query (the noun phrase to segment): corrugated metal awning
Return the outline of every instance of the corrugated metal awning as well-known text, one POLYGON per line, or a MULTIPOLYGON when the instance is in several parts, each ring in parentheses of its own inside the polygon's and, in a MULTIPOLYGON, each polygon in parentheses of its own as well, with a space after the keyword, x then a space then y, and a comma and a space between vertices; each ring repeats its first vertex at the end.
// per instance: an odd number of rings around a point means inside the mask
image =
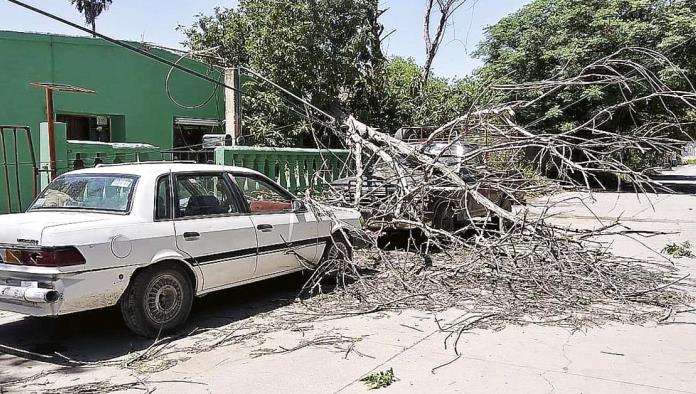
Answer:
POLYGON ((174 120, 174 124, 177 125, 200 126, 209 126, 214 127, 221 126, 222 122, 216 119, 205 119, 191 118, 175 117, 174 120))

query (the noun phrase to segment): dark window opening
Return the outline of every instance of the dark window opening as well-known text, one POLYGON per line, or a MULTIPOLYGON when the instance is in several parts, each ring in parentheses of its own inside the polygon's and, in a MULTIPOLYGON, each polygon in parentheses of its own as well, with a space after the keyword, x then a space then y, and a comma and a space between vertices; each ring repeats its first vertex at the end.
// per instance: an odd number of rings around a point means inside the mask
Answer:
POLYGON ((214 149, 209 142, 205 140, 204 136, 215 134, 223 134, 223 130, 217 121, 213 120, 187 120, 175 119, 173 127, 173 149, 171 153, 172 160, 193 160, 203 164, 214 161, 214 149))
POLYGON ((70 114, 56 114, 56 122, 66 123, 66 132, 68 140, 90 141, 111 142, 111 119, 106 116, 72 115, 70 114))

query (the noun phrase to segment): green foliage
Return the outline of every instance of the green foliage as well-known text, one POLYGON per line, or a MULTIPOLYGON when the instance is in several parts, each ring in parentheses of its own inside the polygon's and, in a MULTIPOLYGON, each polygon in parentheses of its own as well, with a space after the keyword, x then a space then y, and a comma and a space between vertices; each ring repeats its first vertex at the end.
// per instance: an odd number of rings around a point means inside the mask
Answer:
POLYGON ((690 241, 686 241, 680 244, 673 242, 666 245, 662 252, 676 258, 687 257, 693 257, 692 249, 692 245, 690 241))
POLYGON ((378 389, 387 387, 391 385, 395 380, 395 376, 392 368, 388 369, 390 370, 370 374, 362 378, 361 381, 365 383, 371 389, 378 389))
MULTIPOLYGON (((305 1, 283 0, 241 0, 237 8, 224 9, 218 8, 212 16, 201 16, 195 26, 183 29, 188 38, 186 44, 194 49, 218 47, 217 54, 226 66, 246 65, 304 98, 323 110, 330 111, 338 107, 353 109, 360 117, 370 120, 379 116, 378 108, 384 91, 382 79, 385 60, 380 47, 381 26, 377 20, 379 15, 378 0, 327 0, 305 1)), ((272 145, 309 145, 312 139, 297 112, 304 114, 305 110, 295 102, 273 98, 278 91, 258 81, 245 84, 243 99, 245 123, 265 143, 272 145)))
POLYGON ((444 78, 430 77, 425 87, 421 85, 423 69, 412 59, 394 57, 388 61, 386 68, 386 96, 383 101, 386 108, 385 115, 380 126, 392 131, 404 126, 437 126, 447 122, 465 113, 471 108, 479 87, 475 80, 469 78, 463 79, 449 80, 444 78))
MULTIPOLYGON (((224 9, 218 8, 212 16, 200 16, 196 25, 183 29, 188 38, 186 44, 194 49, 217 47, 216 54, 226 66, 245 64, 327 112, 337 107, 348 110, 367 123, 393 133, 400 127, 439 125, 468 111, 479 88, 473 79, 450 80, 433 76, 424 87, 421 83, 423 70, 414 60, 397 57, 388 60, 383 56, 380 44, 381 27, 377 0, 307 1, 281 0, 242 0, 237 8, 224 9)), ((294 101, 279 98, 277 90, 257 80, 247 80, 243 85, 244 132, 254 134, 259 144, 275 146, 314 146, 313 130, 323 144, 331 145, 333 141, 326 129, 309 123, 299 114, 306 111, 294 101)))
MULTIPOLYGON (((661 63, 645 54, 627 51, 621 54, 631 60, 649 65, 652 72, 659 76, 675 90, 693 90, 687 79, 696 76, 696 41, 693 33, 696 29, 696 2, 689 0, 536 0, 487 29, 486 36, 475 54, 486 63, 477 76, 503 83, 518 83, 576 76, 589 64, 624 48, 643 47, 663 52, 674 64, 661 63)), ((636 83, 631 85, 632 92, 623 91, 615 87, 605 88, 598 85, 568 86, 518 113, 522 124, 543 118, 535 127, 537 132, 561 132, 559 125, 580 125, 598 110, 620 102, 626 93, 637 95, 647 92, 647 87, 636 83)), ((663 119, 674 119, 656 102, 645 100, 625 109, 618 110, 611 114, 611 119, 603 128, 620 131, 663 119)), ((538 92, 514 92, 507 95, 506 100, 527 100, 538 97, 538 92)), ((670 106, 681 119, 693 120, 683 103, 671 102, 670 106)), ((596 69, 591 72, 608 73, 612 71, 596 69)), ((628 69, 617 66, 616 71, 624 72, 628 69)))
MULTIPOLYGON (((186 44, 194 49, 215 48, 219 64, 227 66, 246 65, 306 99, 328 113, 341 107, 365 122, 392 133, 402 126, 425 126, 440 125, 466 112, 481 102, 530 100, 542 96, 543 90, 494 93, 483 87, 491 83, 519 83, 577 76, 590 63, 628 47, 646 47, 664 52, 673 62, 661 62, 637 51, 623 51, 621 57, 648 65, 651 72, 659 76, 675 90, 693 90, 688 78, 696 77, 696 2, 688 0, 536 0, 489 28, 477 52, 485 65, 472 77, 452 80, 434 76, 422 85, 423 69, 411 59, 396 57, 387 60, 381 50, 382 27, 378 0, 241 0, 236 8, 219 8, 210 16, 200 16, 195 25, 183 29, 187 36, 186 44)), ((244 133, 254 134, 259 144, 281 146, 314 146, 316 135, 322 144, 333 145, 330 133, 323 127, 306 119, 307 109, 286 97, 279 97, 278 90, 259 80, 246 80, 243 86, 244 133)), ((517 111, 517 121, 537 132, 565 132, 580 126, 599 111, 624 100, 626 94, 636 97, 649 91, 645 84, 629 83, 629 89, 592 84, 566 86, 517 111)), ((609 113, 601 127, 610 131, 626 131, 637 127, 674 121, 676 115, 684 126, 696 121, 696 112, 680 102, 665 102, 672 112, 666 111, 659 100, 642 100, 609 113)), ((628 68, 617 64, 614 70, 588 70, 593 73, 626 72, 628 68)), ((627 152, 625 158, 638 161, 648 161, 644 154, 627 152)))

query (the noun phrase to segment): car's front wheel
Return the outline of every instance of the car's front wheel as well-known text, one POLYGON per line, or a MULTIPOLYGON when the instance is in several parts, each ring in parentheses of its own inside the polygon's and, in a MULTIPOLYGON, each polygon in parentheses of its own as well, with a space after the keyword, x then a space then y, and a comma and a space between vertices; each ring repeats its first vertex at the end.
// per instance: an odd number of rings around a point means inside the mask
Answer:
POLYGON ((348 241, 346 236, 342 233, 334 233, 331 238, 326 247, 320 264, 318 268, 320 277, 327 282, 345 283, 346 275, 351 276, 351 269, 350 265, 353 260, 353 252, 348 241))
POLYGON ((151 338, 174 330, 183 324, 187 319, 191 309, 193 298, 193 288, 187 274, 177 267, 165 267, 155 266, 140 272, 133 278, 121 301, 121 309, 124 320, 129 329, 138 335, 151 338))

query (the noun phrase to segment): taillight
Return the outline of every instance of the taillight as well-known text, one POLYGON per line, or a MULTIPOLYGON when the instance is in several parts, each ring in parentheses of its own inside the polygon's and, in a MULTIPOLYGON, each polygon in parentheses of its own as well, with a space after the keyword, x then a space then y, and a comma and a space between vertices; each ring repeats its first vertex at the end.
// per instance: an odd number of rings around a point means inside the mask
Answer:
POLYGON ((85 264, 85 257, 74 247, 62 247, 58 248, 24 249, 5 249, 3 261, 8 264, 12 264, 30 266, 55 267, 71 266, 85 264))

